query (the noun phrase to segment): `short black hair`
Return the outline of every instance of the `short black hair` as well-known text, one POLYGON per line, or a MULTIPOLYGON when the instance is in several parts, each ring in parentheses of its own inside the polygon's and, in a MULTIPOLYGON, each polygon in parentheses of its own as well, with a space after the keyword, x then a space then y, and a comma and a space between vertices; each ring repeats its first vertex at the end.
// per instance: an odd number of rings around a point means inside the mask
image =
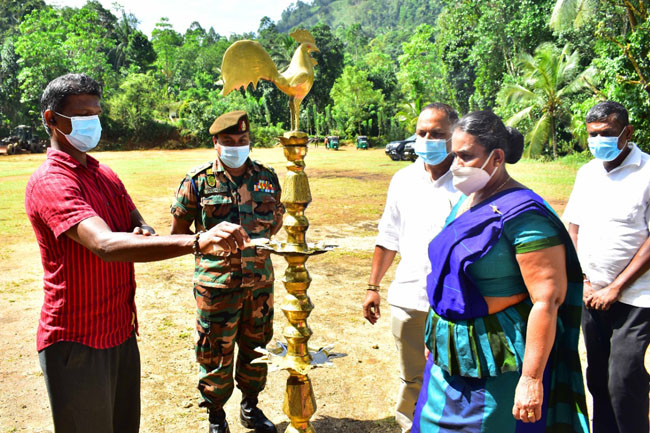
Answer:
POLYGON ((41 108, 41 117, 44 126, 49 135, 50 130, 44 119, 44 113, 47 109, 59 112, 65 104, 65 100, 68 95, 75 95, 86 94, 95 95, 101 98, 102 94, 102 90, 101 86, 98 82, 84 74, 77 74, 69 73, 64 75, 60 76, 49 82, 42 94, 40 102, 41 108))
POLYGON ((517 129, 510 127, 506 127, 501 119, 495 113, 487 111, 477 111, 469 113, 462 117, 456 126, 456 128, 475 137, 480 145, 484 147, 488 153, 498 148, 504 150, 506 162, 512 164, 516 163, 522 156, 524 145, 524 137, 517 129))
POLYGON ((585 119, 586 123, 600 122, 604 121, 613 114, 616 121, 621 127, 626 127, 629 123, 629 118, 627 110, 622 104, 612 101, 602 101, 593 106, 588 112, 585 119))
POLYGON ((458 114, 454 108, 445 103, 435 102, 436 103, 431 103, 422 108, 422 112, 429 110, 435 110, 440 111, 445 113, 452 126, 456 124, 459 118, 458 114))

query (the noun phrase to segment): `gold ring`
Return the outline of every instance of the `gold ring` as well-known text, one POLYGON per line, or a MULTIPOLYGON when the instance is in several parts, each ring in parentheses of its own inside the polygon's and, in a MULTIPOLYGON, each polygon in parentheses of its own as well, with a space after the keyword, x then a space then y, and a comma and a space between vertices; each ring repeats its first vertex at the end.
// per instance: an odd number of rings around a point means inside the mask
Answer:
POLYGON ((535 416, 533 415, 535 415, 533 411, 528 411, 527 414, 528 417, 531 418, 535 416))

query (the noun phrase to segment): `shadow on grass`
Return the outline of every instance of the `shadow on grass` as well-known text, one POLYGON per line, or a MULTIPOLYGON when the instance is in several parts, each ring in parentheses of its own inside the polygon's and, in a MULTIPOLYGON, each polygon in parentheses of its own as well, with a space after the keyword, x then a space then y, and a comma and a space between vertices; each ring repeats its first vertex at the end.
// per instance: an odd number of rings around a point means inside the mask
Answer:
MULTIPOLYGON (((319 433, 399 433, 401 430, 395 421, 394 417, 389 417, 377 420, 360 420, 349 418, 337 418, 325 416, 312 421, 314 429, 319 433)), ((288 422, 283 422, 276 425, 278 432, 284 432, 288 426, 288 422)))

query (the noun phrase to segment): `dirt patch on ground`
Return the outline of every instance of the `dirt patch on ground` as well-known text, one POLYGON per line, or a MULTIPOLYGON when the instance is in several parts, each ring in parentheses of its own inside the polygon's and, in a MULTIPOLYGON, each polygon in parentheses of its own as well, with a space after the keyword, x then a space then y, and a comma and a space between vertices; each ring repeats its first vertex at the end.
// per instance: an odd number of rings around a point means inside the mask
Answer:
POLYGON ((550 206, 559 214, 557 215, 562 215, 567 204, 567 200, 561 199, 548 199, 547 201, 550 206))
POLYGON ((381 173, 371 173, 362 171, 346 170, 337 170, 313 168, 309 167, 307 171, 310 178, 320 178, 325 179, 338 178, 353 179, 367 181, 380 181, 389 182, 392 176, 381 173))
MULTIPOLYGON (((393 418, 398 370, 395 347, 390 329, 390 311, 384 300, 381 320, 373 327, 362 318, 361 309, 373 251, 377 225, 394 165, 385 161, 383 153, 348 153, 345 158, 316 149, 307 166, 314 201, 305 212, 312 224, 307 235, 310 242, 321 241, 339 245, 333 252, 311 258, 307 266, 313 281, 308 293, 316 307, 308 320, 314 334, 309 344, 315 349, 333 342, 336 350, 348 355, 335 361, 335 367, 314 370, 310 375, 319 409, 312 420, 318 433, 348 432, 355 433, 396 433, 400 431, 393 418), (316 168, 315 157, 330 163, 331 169, 316 168), (391 167, 391 173, 369 172, 383 166, 391 167), (368 164, 373 170, 362 171, 363 164, 368 164)), ((141 431, 145 433, 207 432, 207 415, 198 406, 199 400, 196 385, 198 370, 193 351, 195 306, 191 284, 193 261, 190 256, 164 262, 136 265, 137 295, 140 327, 139 344, 142 360, 142 406, 141 431)), ((0 250, 0 425, 0 432, 53 432, 47 394, 35 347, 35 334, 43 298, 40 254, 21 202, 24 189, 23 185, 14 185, 15 205, 8 218, 0 250)), ((169 207, 178 183, 188 168, 212 157, 209 150, 191 150, 182 152, 102 153, 101 159, 121 168, 120 174, 142 214, 162 233, 168 230, 170 222, 169 207), (142 166, 163 159, 174 170, 165 177, 134 175, 142 166), (125 163, 125 157, 138 163, 132 166, 125 163)), ((261 396, 261 406, 282 432, 287 427, 287 418, 282 409, 287 372, 270 373, 266 391, 261 396)), ((282 333, 287 323, 280 309, 285 291, 278 281, 276 288, 275 338, 283 340, 282 333)), ((237 389, 225 408, 233 433, 247 432, 238 422, 238 406, 240 395, 237 389)), ((282 178, 285 162, 279 151, 261 149, 260 153, 275 166, 282 178)), ((31 171, 44 156, 25 155, 21 160, 11 159, 13 166, 19 163, 31 171)), ((276 280, 280 281, 286 267, 284 259, 275 257, 276 280)), ((567 200, 550 198, 549 203, 561 214, 567 200)), ((384 287, 392 280, 394 266, 385 277, 384 287)), ((10 172, 1 179, 19 180, 10 172)))
MULTIPOLYGON (((313 419, 317 432, 399 432, 393 417, 394 396, 398 385, 394 344, 390 330, 388 307, 379 323, 373 327, 362 318, 361 311, 374 237, 366 236, 348 236, 355 232, 372 230, 376 223, 367 221, 350 227, 335 226, 310 230, 311 240, 334 239, 342 246, 334 252, 311 258, 307 265, 313 281, 308 293, 316 307, 308 320, 314 334, 309 344, 315 348, 334 342, 335 350, 348 355, 335 361, 335 367, 314 370, 310 375, 319 408, 313 419)), ((158 263, 135 265, 138 288, 136 298, 139 312, 140 334, 138 341, 142 358, 142 432, 207 432, 207 416, 198 406, 197 376, 198 370, 193 351, 195 306, 191 289, 192 258, 185 257, 158 263)), ((13 243, 10 258, 0 263, 0 351, 4 354, 0 359, 0 432, 53 432, 47 394, 35 347, 35 334, 43 296, 41 284, 42 272, 36 243, 31 234, 22 243, 13 243)), ((268 387, 261 396, 261 407, 283 432, 288 418, 281 410, 287 373, 276 372, 269 375, 268 387)), ((285 288, 278 281, 276 288, 275 338, 283 340, 282 331, 287 323, 280 309, 285 288)), ((232 433, 247 432, 238 422, 238 404, 241 394, 236 390, 226 407, 232 433)), ((276 277, 279 281, 286 267, 283 259, 275 257, 276 277)))

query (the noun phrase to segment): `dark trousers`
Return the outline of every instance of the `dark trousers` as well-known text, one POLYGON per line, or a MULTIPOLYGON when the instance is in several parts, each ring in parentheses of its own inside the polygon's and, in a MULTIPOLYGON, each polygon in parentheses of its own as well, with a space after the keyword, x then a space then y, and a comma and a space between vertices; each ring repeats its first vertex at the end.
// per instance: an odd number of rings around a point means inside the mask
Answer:
POLYGON ((649 405, 649 376, 644 365, 644 356, 650 341, 650 308, 640 308, 616 301, 608 311, 599 311, 583 308, 582 321, 582 328, 587 351, 587 369, 586 374, 588 388, 593 397, 593 433, 647 433, 649 429, 648 413, 649 405))
POLYGON ((135 335, 120 345, 109 349, 94 349, 79 343, 69 342, 58 342, 39 352, 39 358, 46 382, 54 423, 55 433, 137 433, 139 429, 140 415, 140 357, 135 335))

